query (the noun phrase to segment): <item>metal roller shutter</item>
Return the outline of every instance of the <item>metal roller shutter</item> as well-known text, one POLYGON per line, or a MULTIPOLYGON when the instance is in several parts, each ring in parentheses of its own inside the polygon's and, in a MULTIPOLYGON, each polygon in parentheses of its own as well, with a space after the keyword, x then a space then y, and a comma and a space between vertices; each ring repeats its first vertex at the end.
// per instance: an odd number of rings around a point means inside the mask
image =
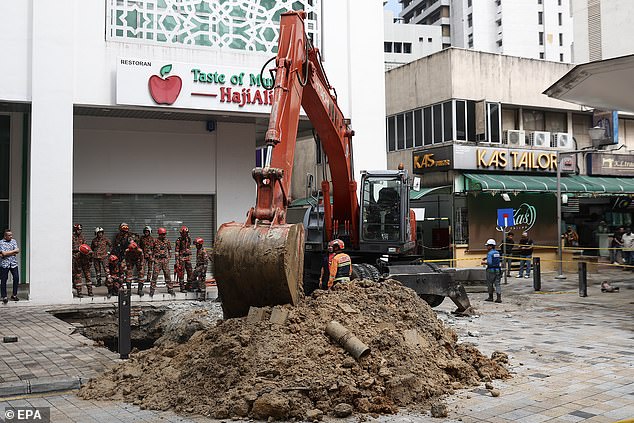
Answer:
MULTIPOLYGON (((156 237, 158 227, 164 227, 168 230, 167 237, 172 243, 172 254, 174 246, 174 242, 179 235, 180 226, 184 225, 188 226, 192 241, 197 237, 203 237, 206 247, 210 253, 215 237, 215 195, 136 194, 73 194, 73 223, 81 223, 84 228, 83 232, 86 239, 90 242, 94 236, 94 228, 99 226, 104 228, 105 236, 113 240, 122 221, 128 223, 131 231, 142 235, 143 227, 149 225, 152 229, 152 235, 156 237)), ((208 267, 208 273, 213 273, 211 263, 208 267)), ((174 261, 173 257, 169 269, 173 269, 174 261)), ((191 262, 195 265, 195 252, 191 262)), ((159 281, 163 280, 161 275, 159 281)))

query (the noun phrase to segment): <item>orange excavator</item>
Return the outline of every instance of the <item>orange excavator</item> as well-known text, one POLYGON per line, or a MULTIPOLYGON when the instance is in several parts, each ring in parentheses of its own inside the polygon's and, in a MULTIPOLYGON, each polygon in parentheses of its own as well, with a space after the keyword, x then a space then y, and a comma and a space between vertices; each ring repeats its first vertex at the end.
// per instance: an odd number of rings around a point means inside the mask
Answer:
POLYGON ((415 217, 409 206, 409 180, 406 170, 362 171, 361 204, 357 198, 357 184, 354 178, 352 143, 353 132, 338 105, 335 91, 330 85, 322 65, 319 50, 312 45, 304 29, 305 11, 292 11, 281 15, 278 49, 274 71, 273 100, 268 129, 265 138, 267 152, 264 166, 251 171, 257 187, 256 205, 248 211, 246 221, 225 223, 219 228, 214 248, 214 269, 225 318, 245 316, 250 307, 297 303, 305 291, 308 295, 316 286, 323 257, 328 242, 336 238, 344 240, 347 252, 353 259, 353 276, 377 280, 383 277, 392 277, 411 287, 433 306, 448 296, 457 304, 459 311, 465 311, 470 305, 464 288, 455 282, 451 274, 422 263, 414 253, 416 244, 415 217), (320 197, 301 209, 289 209, 290 186, 301 106, 303 107, 314 128, 328 161, 331 179, 322 181, 320 197))

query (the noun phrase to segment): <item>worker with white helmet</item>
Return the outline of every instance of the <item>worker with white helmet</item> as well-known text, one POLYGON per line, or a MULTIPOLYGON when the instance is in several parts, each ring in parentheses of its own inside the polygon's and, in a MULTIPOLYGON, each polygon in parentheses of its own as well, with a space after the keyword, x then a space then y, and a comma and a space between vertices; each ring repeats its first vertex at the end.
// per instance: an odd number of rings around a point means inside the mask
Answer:
POLYGON ((482 264, 486 266, 486 277, 488 292, 488 297, 485 301, 493 302, 493 294, 494 286, 497 297, 495 303, 501 303, 501 278, 502 274, 500 253, 496 249, 497 242, 493 239, 488 239, 485 244, 487 251, 487 257, 482 260, 482 264))

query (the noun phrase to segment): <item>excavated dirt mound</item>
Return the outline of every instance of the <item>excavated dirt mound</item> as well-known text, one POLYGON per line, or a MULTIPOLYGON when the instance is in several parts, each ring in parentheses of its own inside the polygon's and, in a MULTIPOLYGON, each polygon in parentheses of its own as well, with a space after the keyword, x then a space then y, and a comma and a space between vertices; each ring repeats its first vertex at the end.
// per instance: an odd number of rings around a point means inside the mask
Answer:
POLYGON ((317 419, 325 414, 343 417, 353 412, 370 413, 395 413, 399 407, 426 409, 433 400, 454 390, 498 378, 508 378, 509 374, 502 364, 507 360, 506 353, 495 352, 492 359, 485 357, 472 344, 458 344, 455 332, 443 326, 432 309, 411 290, 392 280, 380 283, 357 281, 337 286, 330 292, 317 291, 297 307, 284 306, 256 310, 246 318, 226 320, 198 331, 185 343, 165 343, 159 347, 133 354, 130 359, 90 382, 81 390, 80 396, 87 399, 110 399, 123 400, 147 408, 205 415, 216 418, 249 417, 260 419, 317 419), (332 319, 339 322, 370 347, 371 353, 357 361, 325 334, 325 327, 332 319))

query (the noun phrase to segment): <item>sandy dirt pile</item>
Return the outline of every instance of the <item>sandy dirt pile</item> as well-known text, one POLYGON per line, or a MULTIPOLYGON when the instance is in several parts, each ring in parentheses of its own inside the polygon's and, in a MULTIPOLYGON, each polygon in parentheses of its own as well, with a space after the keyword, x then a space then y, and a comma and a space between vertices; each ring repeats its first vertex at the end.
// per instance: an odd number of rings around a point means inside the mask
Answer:
POLYGON ((471 344, 458 344, 455 332, 443 326, 432 309, 411 290, 392 280, 380 283, 357 281, 338 286, 330 292, 317 291, 297 307, 283 306, 258 310, 246 318, 219 321, 214 325, 198 331, 185 343, 165 342, 159 347, 133 354, 129 360, 88 383, 79 394, 85 399, 114 399, 127 401, 145 408, 200 414, 216 418, 249 417, 260 419, 320 419, 324 414, 345 417, 353 412, 370 413, 395 413, 399 407, 426 409, 433 400, 454 390, 498 378, 508 378, 509 374, 502 364, 508 360, 505 353, 495 352, 492 359, 484 356, 471 344), (357 361, 325 334, 325 327, 332 320, 338 321, 372 349, 370 354, 357 361))

